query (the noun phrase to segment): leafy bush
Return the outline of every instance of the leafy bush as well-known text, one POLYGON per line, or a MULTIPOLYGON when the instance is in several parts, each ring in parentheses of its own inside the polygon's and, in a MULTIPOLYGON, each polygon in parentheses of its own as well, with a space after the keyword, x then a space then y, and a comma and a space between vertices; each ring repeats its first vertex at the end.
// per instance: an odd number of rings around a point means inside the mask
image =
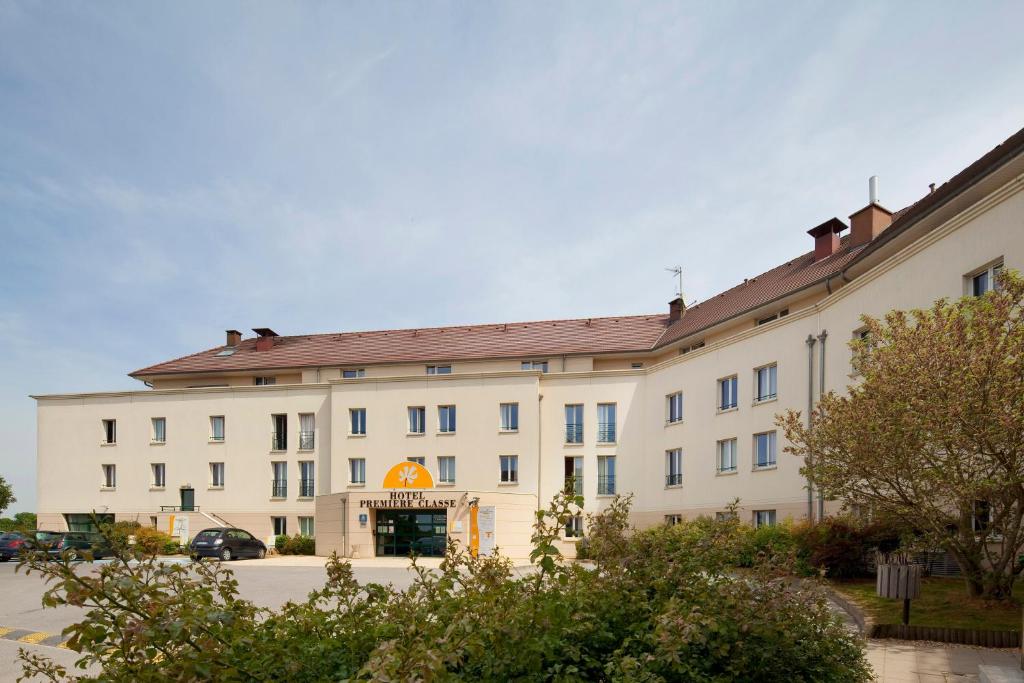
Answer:
POLYGON ((752 567, 758 564, 769 564, 782 567, 792 567, 796 561, 798 547, 793 525, 787 521, 779 524, 755 527, 741 525, 741 537, 737 565, 741 567, 752 567))
POLYGON ((0 532, 24 531, 34 531, 37 527, 37 514, 30 512, 21 512, 15 514, 13 518, 5 517, 0 517, 0 532))
MULTIPOLYGON (((44 605, 76 604, 87 608, 83 621, 68 628, 70 649, 81 653, 80 669, 94 666, 107 681, 221 680, 564 681, 803 681, 858 682, 870 680, 861 645, 830 611, 820 591, 795 587, 758 562, 740 579, 730 572, 747 540, 739 523, 699 520, 637 532, 628 529, 628 499, 615 498, 606 511, 590 520, 592 569, 563 561, 558 550, 562 528, 579 510, 580 498, 561 493, 547 510, 539 510, 532 539, 534 572, 521 577, 502 556, 474 558, 452 542, 438 572, 417 567, 412 585, 403 590, 376 584, 358 585, 349 564, 333 556, 327 564, 327 584, 302 602, 289 602, 275 612, 239 597, 237 582, 226 564, 164 565, 134 553, 117 545, 117 561, 78 573, 72 564, 29 555, 18 565, 49 580, 44 605)), ((24 675, 63 681, 68 671, 37 653, 21 652, 24 675)), ((87 672, 78 680, 98 680, 87 672)))
POLYGON ((313 555, 315 552, 315 540, 311 537, 297 534, 293 536, 281 535, 275 536, 275 547, 278 552, 283 555, 313 555))
POLYGON ((844 579, 873 576, 872 561, 875 551, 890 552, 900 547, 900 534, 893 526, 882 522, 866 523, 847 517, 829 517, 815 525, 801 525, 794 528, 794 535, 799 548, 799 556, 810 568, 824 568, 827 578, 844 579))
POLYGON ((139 527, 134 532, 136 547, 147 555, 170 554, 175 554, 178 550, 178 542, 169 535, 157 529, 150 527, 139 527), (168 553, 169 547, 174 549, 168 553))

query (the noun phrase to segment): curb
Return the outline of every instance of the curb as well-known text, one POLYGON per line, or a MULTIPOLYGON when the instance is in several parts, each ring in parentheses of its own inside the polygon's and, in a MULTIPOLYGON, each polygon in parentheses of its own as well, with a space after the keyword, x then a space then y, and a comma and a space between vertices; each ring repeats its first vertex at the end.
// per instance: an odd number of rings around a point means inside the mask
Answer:
POLYGON ((67 649, 66 642, 68 639, 62 634, 57 634, 0 626, 0 639, 8 640, 31 645, 39 645, 67 649))

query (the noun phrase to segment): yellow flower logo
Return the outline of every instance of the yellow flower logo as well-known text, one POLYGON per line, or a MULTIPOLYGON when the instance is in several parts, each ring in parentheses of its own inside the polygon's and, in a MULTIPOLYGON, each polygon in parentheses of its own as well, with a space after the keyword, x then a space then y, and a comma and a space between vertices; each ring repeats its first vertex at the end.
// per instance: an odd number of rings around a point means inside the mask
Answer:
POLYGON ((398 477, 400 482, 402 482, 404 487, 409 487, 415 480, 418 476, 418 474, 412 466, 406 466, 400 470, 398 477))

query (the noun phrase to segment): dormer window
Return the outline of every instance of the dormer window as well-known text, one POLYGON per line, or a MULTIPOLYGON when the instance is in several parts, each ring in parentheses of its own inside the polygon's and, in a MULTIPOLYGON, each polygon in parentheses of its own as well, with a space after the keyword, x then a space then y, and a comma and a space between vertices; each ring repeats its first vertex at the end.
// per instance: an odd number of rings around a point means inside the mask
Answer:
POLYGON ((765 324, 776 320, 789 314, 788 307, 778 312, 763 318, 757 320, 757 325, 765 324))

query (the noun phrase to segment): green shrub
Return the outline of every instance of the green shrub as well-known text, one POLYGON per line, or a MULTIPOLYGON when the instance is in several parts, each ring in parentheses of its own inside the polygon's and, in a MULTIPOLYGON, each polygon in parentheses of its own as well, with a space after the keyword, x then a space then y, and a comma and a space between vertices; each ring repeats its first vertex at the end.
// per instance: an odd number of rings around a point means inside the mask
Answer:
POLYGON ((135 543, 137 548, 147 555, 167 554, 167 550, 168 546, 173 546, 174 550, 171 554, 176 553, 178 545, 177 541, 167 534, 157 529, 150 527, 140 527, 134 530, 135 543))
POLYGON ((274 541, 274 546, 278 553, 283 554, 289 538, 287 535, 276 535, 274 541))
POLYGON ((293 536, 280 535, 275 538, 275 547, 281 555, 313 555, 315 552, 315 543, 314 538, 297 534, 293 536))
POLYGON ((796 528, 795 535, 800 557, 808 566, 816 569, 823 568, 828 578, 843 579, 874 576, 871 561, 876 551, 890 552, 900 547, 900 534, 894 526, 882 522, 866 523, 847 517, 830 517, 814 525, 803 525, 796 528))
POLYGON ((779 524, 756 527, 742 525, 741 539, 737 561, 737 565, 741 567, 752 567, 758 564, 769 564, 792 567, 796 560, 797 550, 797 544, 792 523, 784 522, 779 524))
MULTIPOLYGON (((72 564, 28 555, 21 565, 49 580, 44 605, 90 605, 82 621, 68 628, 68 648, 82 654, 75 672, 83 680, 155 682, 169 680, 240 680, 545 681, 736 681, 861 683, 871 678, 859 640, 845 629, 817 588, 802 588, 762 570, 758 553, 752 570, 737 578, 731 568, 750 539, 739 523, 703 519, 636 532, 628 529, 628 500, 614 498, 605 512, 590 519, 589 550, 595 567, 564 562, 558 550, 565 523, 578 512, 580 499, 561 493, 547 510, 539 511, 532 536, 534 572, 522 576, 501 556, 475 558, 453 545, 437 572, 414 566, 415 578, 409 588, 357 583, 350 565, 333 556, 327 564, 327 584, 304 601, 287 603, 276 611, 240 598, 237 582, 227 564, 164 565, 150 558, 124 554, 90 572, 77 572, 72 564)), ((25 676, 64 681, 68 671, 35 652, 20 652, 25 676)))

